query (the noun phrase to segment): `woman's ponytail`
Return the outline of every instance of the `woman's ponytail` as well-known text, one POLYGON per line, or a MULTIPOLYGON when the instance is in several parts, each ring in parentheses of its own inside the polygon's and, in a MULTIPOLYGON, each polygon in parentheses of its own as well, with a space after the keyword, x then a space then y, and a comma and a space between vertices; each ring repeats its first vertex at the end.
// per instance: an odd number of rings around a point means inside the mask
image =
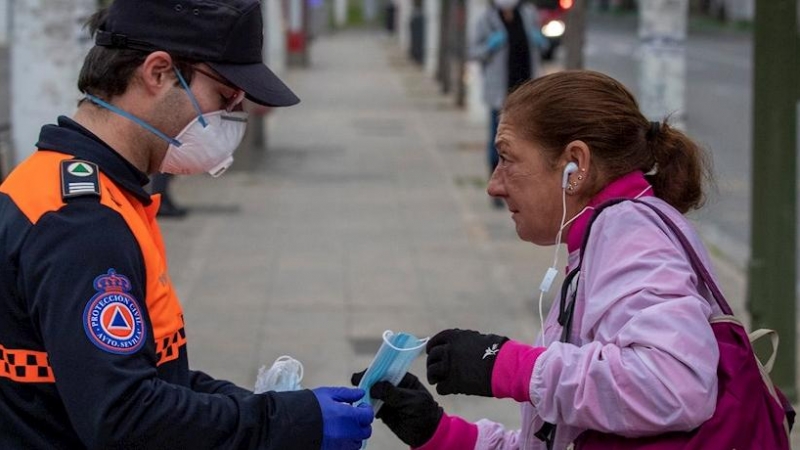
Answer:
POLYGON ((711 162, 706 152, 696 143, 681 131, 670 126, 664 121, 663 123, 655 122, 650 123, 650 127, 646 133, 647 146, 653 156, 655 164, 647 174, 647 178, 652 185, 656 196, 664 200, 682 213, 701 207, 705 201, 704 184, 711 181, 711 162))

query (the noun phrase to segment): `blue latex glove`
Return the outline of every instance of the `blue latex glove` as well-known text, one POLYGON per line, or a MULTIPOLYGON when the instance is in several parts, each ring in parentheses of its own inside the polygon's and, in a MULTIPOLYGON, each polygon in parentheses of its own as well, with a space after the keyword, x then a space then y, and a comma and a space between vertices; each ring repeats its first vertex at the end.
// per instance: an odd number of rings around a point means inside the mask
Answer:
POLYGON ((536 46, 543 51, 547 51, 550 47, 550 42, 538 29, 534 29, 532 33, 532 43, 536 46))
POLYGON ((374 418, 372 407, 367 403, 357 406, 351 404, 362 398, 365 394, 363 390, 340 387, 320 387, 312 390, 318 401, 321 409, 323 420, 323 431, 322 450, 360 450, 362 441, 371 437, 371 424, 374 418))
POLYGON ((506 44, 507 36, 505 32, 500 30, 494 32, 488 37, 487 42, 487 46, 489 50, 493 51, 506 44))

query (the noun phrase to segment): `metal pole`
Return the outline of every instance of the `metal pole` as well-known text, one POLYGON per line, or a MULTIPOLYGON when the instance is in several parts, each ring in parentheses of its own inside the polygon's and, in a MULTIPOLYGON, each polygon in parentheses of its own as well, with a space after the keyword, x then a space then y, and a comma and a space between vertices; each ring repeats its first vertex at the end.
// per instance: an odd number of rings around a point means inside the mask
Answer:
POLYGON ((640 76, 640 103, 642 111, 648 119, 659 121, 668 115, 672 126, 683 129, 685 125, 685 95, 686 61, 685 50, 687 34, 688 0, 650 0, 639 3, 640 13, 639 34, 641 49, 640 76))
POLYGON ((458 9, 455 17, 456 21, 455 28, 456 32, 455 49, 455 54, 457 58, 456 67, 457 80, 456 91, 456 107, 463 108, 466 104, 467 86, 466 88, 465 79, 467 44, 467 7, 466 0, 457 0, 458 9))
POLYGON ((586 0, 576 0, 568 13, 566 35, 564 36, 566 52, 566 69, 583 69, 584 63, 583 49, 585 40, 585 27, 586 5, 586 0))
POLYGON ((752 319, 753 328, 766 327, 777 330, 781 338, 778 361, 771 374, 773 380, 791 400, 796 400, 796 253, 797 249, 796 226, 796 178, 798 75, 797 5, 795 0, 757 1, 754 35, 754 65, 753 138, 751 216, 751 258, 749 262, 749 285, 747 303, 752 319))

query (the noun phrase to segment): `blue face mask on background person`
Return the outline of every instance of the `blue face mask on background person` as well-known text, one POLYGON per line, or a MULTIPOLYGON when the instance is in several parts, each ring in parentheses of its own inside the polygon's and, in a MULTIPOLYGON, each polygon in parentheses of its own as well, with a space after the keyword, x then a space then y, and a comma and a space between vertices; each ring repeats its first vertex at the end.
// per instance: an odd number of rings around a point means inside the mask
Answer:
POLYGON ((363 376, 358 386, 366 392, 362 402, 370 402, 376 414, 384 402, 371 399, 369 392, 371 387, 379 381, 388 381, 396 386, 407 372, 413 362, 419 355, 430 338, 419 339, 409 333, 394 333, 387 329, 383 334, 383 342, 363 376))
POLYGON ((88 93, 85 97, 96 104, 137 123, 169 144, 168 149, 159 171, 165 173, 185 175, 198 174, 206 172, 217 178, 234 162, 232 155, 243 139, 246 129, 248 114, 244 112, 220 110, 203 114, 195 97, 179 71, 175 68, 176 75, 197 113, 197 117, 191 122, 173 139, 143 120, 88 93))

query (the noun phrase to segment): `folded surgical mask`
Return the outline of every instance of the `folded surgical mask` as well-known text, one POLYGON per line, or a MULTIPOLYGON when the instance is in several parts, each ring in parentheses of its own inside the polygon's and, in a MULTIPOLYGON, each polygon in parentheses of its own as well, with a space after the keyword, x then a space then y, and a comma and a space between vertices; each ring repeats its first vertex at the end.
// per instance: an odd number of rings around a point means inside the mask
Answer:
POLYGON ((303 377, 303 365, 295 359, 289 356, 284 355, 276 359, 271 368, 267 370, 263 365, 259 370, 255 386, 254 393, 258 394, 269 391, 280 392, 302 390, 301 382, 303 377))
POLYGON ((386 330, 383 334, 383 342, 363 376, 358 386, 366 392, 365 396, 360 402, 370 402, 376 414, 382 405, 382 401, 372 399, 369 394, 370 388, 379 381, 388 381, 394 385, 398 385, 414 361, 422 351, 430 338, 419 339, 408 333, 394 333, 390 330, 386 330))

